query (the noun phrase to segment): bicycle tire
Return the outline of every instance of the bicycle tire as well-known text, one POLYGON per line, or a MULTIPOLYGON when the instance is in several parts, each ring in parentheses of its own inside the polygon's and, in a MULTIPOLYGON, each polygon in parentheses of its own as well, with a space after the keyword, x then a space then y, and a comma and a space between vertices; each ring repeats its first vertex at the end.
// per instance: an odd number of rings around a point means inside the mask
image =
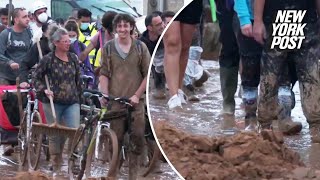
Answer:
MULTIPOLYGON (((30 136, 30 140, 28 142, 28 152, 27 156, 28 158, 28 162, 29 168, 31 168, 33 170, 37 170, 39 165, 39 161, 41 153, 41 149, 42 145, 43 134, 34 133, 31 128, 30 136)), ((39 112, 36 111, 32 113, 31 118, 32 121, 30 122, 38 122, 36 123, 42 122, 39 112)))
MULTIPOLYGON (((72 141, 70 152, 68 156, 68 172, 70 179, 74 179, 74 176, 76 176, 76 179, 82 179, 83 175, 83 173, 81 174, 80 172, 76 173, 75 172, 77 158, 75 154, 82 153, 81 157, 86 150, 82 149, 78 153, 79 147, 81 142, 84 141, 85 133, 82 133, 82 132, 84 128, 84 124, 80 124, 80 125, 76 132, 72 141)), ((80 163, 81 163, 81 159, 80 157, 79 162, 80 163)), ((83 149, 83 145, 82 143, 82 147, 83 149)), ((79 165, 80 168, 80 164, 79 165)))
MULTIPOLYGON (((118 143, 118 139, 115 133, 112 129, 107 128, 103 128, 101 131, 101 135, 104 136, 106 136, 102 139, 106 142, 111 142, 106 144, 112 146, 107 146, 107 149, 109 149, 109 151, 104 151, 108 153, 104 154, 108 157, 107 163, 108 161, 109 167, 109 171, 108 169, 107 177, 116 177, 117 171, 118 158, 119 150, 118 143), (112 152, 111 156, 108 155, 112 152)), ((86 177, 90 177, 91 175, 91 168, 92 160, 94 152, 95 146, 91 146, 92 149, 88 149, 87 160, 86 173, 86 177)))
POLYGON ((20 121, 20 126, 18 134, 18 138, 19 156, 19 164, 20 166, 24 166, 27 158, 28 147, 26 134, 27 132, 27 113, 24 111, 23 115, 20 121))
POLYGON ((152 150, 148 148, 149 149, 148 152, 148 156, 149 162, 147 167, 142 176, 145 177, 154 169, 156 164, 159 159, 161 152, 159 148, 155 142, 154 141, 153 146, 154 146, 152 150))

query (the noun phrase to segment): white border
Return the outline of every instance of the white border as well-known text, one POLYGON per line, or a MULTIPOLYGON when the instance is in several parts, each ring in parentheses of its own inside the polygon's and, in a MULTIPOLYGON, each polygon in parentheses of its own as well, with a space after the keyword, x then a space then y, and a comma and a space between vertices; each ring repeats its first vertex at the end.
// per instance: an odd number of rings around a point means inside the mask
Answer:
POLYGON ((193 0, 190 0, 190 2, 184 4, 184 5, 175 15, 170 21, 164 30, 159 39, 152 54, 149 67, 147 79, 146 98, 148 115, 149 117, 149 122, 154 136, 157 144, 162 154, 168 163, 174 171, 179 177, 180 178, 184 180, 184 179, 181 175, 172 164, 164 152, 158 140, 157 136, 155 132, 151 118, 150 110, 149 105, 149 85, 150 81, 151 69, 153 62, 154 57, 160 43, 165 33, 169 27, 175 19, 186 6, 190 4, 193 0))

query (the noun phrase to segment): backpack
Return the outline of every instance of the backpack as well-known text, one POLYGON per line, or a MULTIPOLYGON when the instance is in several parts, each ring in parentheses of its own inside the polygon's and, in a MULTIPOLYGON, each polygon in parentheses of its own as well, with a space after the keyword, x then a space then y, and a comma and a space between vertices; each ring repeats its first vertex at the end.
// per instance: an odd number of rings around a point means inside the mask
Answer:
MULTIPOLYGON (((142 55, 143 51, 142 43, 141 41, 137 39, 136 41, 135 39, 136 47, 137 52, 138 50, 139 59, 139 63, 143 62, 142 61, 142 57, 143 59, 142 55)), ((109 60, 108 63, 108 72, 112 72, 110 71, 110 67, 111 51, 111 43, 109 43, 106 48, 107 58, 108 56, 107 60, 109 60)))

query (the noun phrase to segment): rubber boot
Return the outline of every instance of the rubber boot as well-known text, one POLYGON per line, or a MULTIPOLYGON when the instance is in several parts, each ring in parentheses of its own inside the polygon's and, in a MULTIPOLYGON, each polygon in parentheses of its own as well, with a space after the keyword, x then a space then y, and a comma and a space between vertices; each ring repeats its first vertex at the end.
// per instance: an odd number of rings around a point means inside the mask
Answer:
POLYGON ((237 88, 238 74, 238 67, 227 68, 221 67, 220 68, 220 76, 221 90, 223 98, 223 110, 222 108, 221 114, 231 114, 233 115, 235 111, 235 103, 234 96, 236 92, 237 88))
POLYGON ((283 133, 288 135, 295 134, 299 133, 302 129, 302 125, 300 122, 296 122, 292 121, 291 115, 292 101, 292 94, 289 86, 281 86, 279 87, 278 96, 278 101, 280 108, 280 112, 278 116, 279 122, 279 128, 283 133))
POLYGON ((257 106, 258 88, 256 87, 243 87, 243 93, 242 98, 244 106, 245 112, 245 130, 252 131, 256 131, 257 127, 257 115, 256 117, 257 106))

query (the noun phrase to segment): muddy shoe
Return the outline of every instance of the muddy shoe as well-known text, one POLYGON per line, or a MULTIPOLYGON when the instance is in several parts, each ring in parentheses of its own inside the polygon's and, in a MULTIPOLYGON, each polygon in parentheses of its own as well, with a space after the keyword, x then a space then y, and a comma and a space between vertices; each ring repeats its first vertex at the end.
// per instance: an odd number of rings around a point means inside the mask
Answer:
POLYGON ((257 121, 256 117, 249 117, 251 118, 246 118, 245 121, 245 131, 249 131, 256 132, 258 128, 257 125, 257 121))
POLYGON ((14 148, 10 146, 11 147, 7 147, 4 152, 3 155, 4 156, 11 156, 14 152, 14 148))
POLYGON ((157 91, 153 94, 153 98, 156 99, 165 99, 166 98, 166 94, 165 94, 164 90, 155 90, 157 91))
POLYGON ((178 111, 182 109, 181 101, 180 97, 176 94, 177 95, 172 96, 169 100, 167 104, 168 104, 170 110, 174 111, 178 111))
POLYGON ((239 132, 239 131, 236 127, 235 118, 236 117, 232 114, 225 113, 220 115, 222 119, 221 129, 221 133, 225 135, 233 135, 239 132))
POLYGON ((283 120, 280 120, 279 122, 279 126, 280 132, 281 130, 284 134, 288 135, 291 135, 299 133, 302 129, 302 124, 303 123, 299 122, 292 121, 291 117, 287 118, 283 120))
POLYGON ((269 142, 274 142, 278 144, 283 144, 284 142, 283 134, 279 131, 275 131, 267 129, 263 129, 262 131, 261 129, 261 137, 262 135, 263 139, 271 141, 269 142))
POLYGON ((205 71, 203 71, 203 73, 200 79, 195 81, 194 84, 195 87, 200 87, 204 84, 203 83, 207 81, 209 77, 209 74, 205 71))

